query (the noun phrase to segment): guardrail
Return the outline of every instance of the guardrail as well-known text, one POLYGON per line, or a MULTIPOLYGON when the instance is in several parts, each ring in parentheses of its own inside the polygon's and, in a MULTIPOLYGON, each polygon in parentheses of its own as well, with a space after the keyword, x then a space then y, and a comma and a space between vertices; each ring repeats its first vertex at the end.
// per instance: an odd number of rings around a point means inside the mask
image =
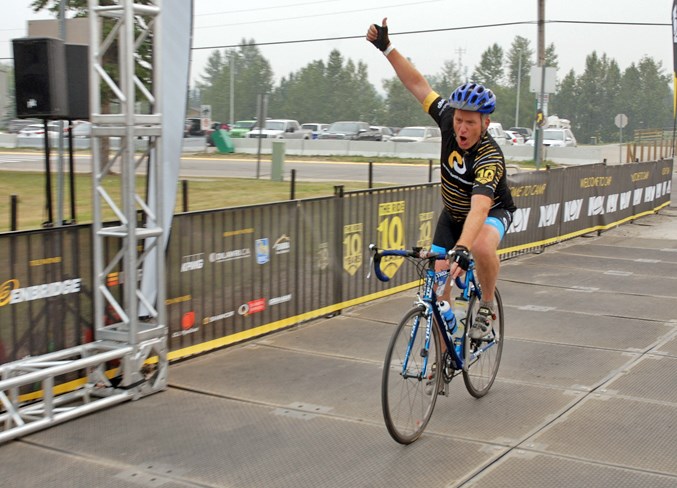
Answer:
MULTIPOLYGON (((285 151, 286 155, 313 156, 338 156, 383 157, 439 160, 440 154, 440 148, 439 143, 409 143, 384 141, 308 140, 285 140, 285 151)), ((544 156, 549 160, 562 165, 591 164, 603 162, 607 158, 608 146, 580 146, 578 147, 547 147, 544 156)), ((501 147, 507 161, 526 161, 533 160, 534 154, 534 147, 525 145, 506 145, 501 147)), ((259 139, 235 138, 233 142, 237 153, 257 155, 259 139)), ((261 140, 261 154, 268 156, 272 153, 272 140, 261 140)), ((618 146, 615 146, 615 154, 618 158, 618 146)))

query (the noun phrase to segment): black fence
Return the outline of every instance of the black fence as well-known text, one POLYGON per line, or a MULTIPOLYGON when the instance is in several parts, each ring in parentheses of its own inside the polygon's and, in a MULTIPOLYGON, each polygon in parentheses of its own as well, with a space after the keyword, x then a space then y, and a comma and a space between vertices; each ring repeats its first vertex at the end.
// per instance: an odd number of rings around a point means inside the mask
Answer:
MULTIPOLYGON (((412 266, 405 265, 402 258, 391 258, 382 265, 392 281, 367 280, 370 242, 389 249, 430 245, 441 206, 439 183, 349 192, 337 186, 335 194, 328 197, 175 215, 167 252, 167 295, 170 359, 192 355, 260 335, 416 286, 419 279, 412 266)), ((6 263, 0 282, 0 363, 66 348, 93 340, 92 271, 92 230, 89 224, 0 234, 0 262, 6 263)), ((656 211, 671 203, 672 159, 619 166, 594 165, 521 173, 510 176, 510 185, 519 208, 499 253, 505 258, 591 232, 601 231, 656 211)), ((107 277, 108 289, 119 297, 125 281, 123 269, 113 269, 107 277)), ((105 249, 112 256, 116 249, 105 249)))

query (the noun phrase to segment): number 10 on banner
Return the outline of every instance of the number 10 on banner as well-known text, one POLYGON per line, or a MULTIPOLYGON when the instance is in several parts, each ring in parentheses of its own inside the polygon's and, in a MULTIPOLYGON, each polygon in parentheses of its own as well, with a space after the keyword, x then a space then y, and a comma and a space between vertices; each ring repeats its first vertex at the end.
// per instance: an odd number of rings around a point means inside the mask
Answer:
MULTIPOLYGON (((378 211, 378 220, 379 224, 377 228, 378 234, 378 247, 382 249, 404 249, 405 229, 404 221, 405 205, 405 201, 392 202, 379 204, 378 211)), ((392 279, 404 261, 404 257, 390 256, 383 257, 382 264, 383 273, 392 279)))

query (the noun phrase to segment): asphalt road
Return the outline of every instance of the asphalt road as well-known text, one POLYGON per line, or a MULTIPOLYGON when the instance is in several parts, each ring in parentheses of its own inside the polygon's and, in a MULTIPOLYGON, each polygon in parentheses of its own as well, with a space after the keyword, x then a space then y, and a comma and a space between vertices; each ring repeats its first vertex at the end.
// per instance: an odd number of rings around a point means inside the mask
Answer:
MULTIPOLYGON (((264 155, 259 163, 256 157, 244 159, 222 159, 218 157, 204 158, 184 154, 181 159, 180 178, 226 177, 241 178, 271 178, 271 163, 265 160, 270 158, 264 155)), ((285 181, 291 181, 291 173, 294 169, 296 181, 333 181, 338 183, 353 181, 369 182, 369 163, 310 161, 297 161, 290 157, 284 162, 283 177, 285 181)), ((427 164, 421 165, 394 163, 373 163, 372 168, 372 182, 377 183, 406 184, 427 183, 429 176, 429 168, 427 164)), ((45 165, 44 155, 36 152, 0 152, 0 170, 17 171, 44 171, 45 165)), ((91 158, 88 153, 75 155, 75 171, 86 173, 91 172, 91 158)), ((53 174, 57 174, 59 167, 58 154, 54 151, 51 155, 51 167, 53 174)), ((63 171, 68 172, 68 155, 64 154, 63 171)), ((439 178, 436 168, 433 174, 433 182, 439 178)))

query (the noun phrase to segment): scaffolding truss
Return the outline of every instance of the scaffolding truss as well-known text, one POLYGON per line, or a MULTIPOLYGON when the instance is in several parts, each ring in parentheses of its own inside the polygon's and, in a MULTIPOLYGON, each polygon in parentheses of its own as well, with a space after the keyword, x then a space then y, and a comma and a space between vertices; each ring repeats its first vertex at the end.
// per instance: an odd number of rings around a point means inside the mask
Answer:
POLYGON ((167 328, 166 324, 164 251, 167 231, 161 225, 164 198, 161 185, 144 185, 148 177, 161 175, 162 110, 160 92, 160 22, 161 0, 150 0, 141 5, 129 0, 118 0, 112 5, 101 5, 99 0, 89 0, 90 28, 90 93, 93 190, 93 257, 94 342, 37 357, 29 357, 0 366, 0 443, 112 405, 164 390, 167 384, 167 328), (154 297, 145 296, 140 287, 141 269, 156 273, 154 297), (109 155, 108 147, 111 137, 119 138, 119 149, 109 155), (104 219, 117 219, 115 224, 105 224, 104 219), (153 260, 152 266, 143 267, 146 260, 153 260), (137 143, 144 148, 137 152, 137 143))

